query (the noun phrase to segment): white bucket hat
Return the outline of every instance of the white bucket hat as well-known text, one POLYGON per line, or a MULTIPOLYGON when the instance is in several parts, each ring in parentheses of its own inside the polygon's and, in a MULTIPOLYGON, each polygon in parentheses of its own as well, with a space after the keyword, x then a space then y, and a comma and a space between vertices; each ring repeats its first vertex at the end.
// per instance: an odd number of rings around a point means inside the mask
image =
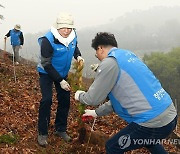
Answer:
POLYGON ((17 23, 14 27, 14 29, 19 30, 21 30, 21 26, 18 24, 17 23))
POLYGON ((54 23, 53 27, 57 29, 64 28, 75 28, 74 25, 74 21, 72 15, 68 13, 60 13, 57 18, 56 21, 56 23, 54 23))

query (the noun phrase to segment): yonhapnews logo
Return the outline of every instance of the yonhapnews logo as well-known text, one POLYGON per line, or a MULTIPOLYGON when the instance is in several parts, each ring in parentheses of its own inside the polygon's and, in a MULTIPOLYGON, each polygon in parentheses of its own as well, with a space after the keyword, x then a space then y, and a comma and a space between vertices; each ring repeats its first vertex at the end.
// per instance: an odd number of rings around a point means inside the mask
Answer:
POLYGON ((126 134, 128 135, 124 135, 119 138, 118 143, 121 149, 125 149, 125 148, 129 147, 129 146, 131 143, 130 135, 126 134))

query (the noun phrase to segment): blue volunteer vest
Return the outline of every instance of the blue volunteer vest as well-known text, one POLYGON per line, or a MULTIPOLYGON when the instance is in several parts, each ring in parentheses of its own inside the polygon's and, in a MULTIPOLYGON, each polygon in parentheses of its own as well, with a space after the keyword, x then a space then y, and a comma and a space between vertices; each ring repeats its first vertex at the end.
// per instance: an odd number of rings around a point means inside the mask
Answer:
MULTIPOLYGON (((52 33, 52 32, 49 31, 45 36, 49 41, 53 49, 53 53, 52 60, 51 62, 53 66, 56 70, 63 78, 66 77, 69 71, 71 66, 71 62, 73 57, 76 46, 77 41, 77 37, 74 38, 72 42, 69 43, 68 47, 60 43, 59 44, 55 44, 54 41, 54 37, 52 33)), ((47 73, 44 69, 40 63, 39 63, 37 68, 39 72, 47 74, 47 73)), ((41 45, 42 37, 38 39, 39 44, 41 45)))
POLYGON ((10 31, 11 41, 11 45, 14 46, 19 46, 20 44, 20 38, 19 37, 21 33, 21 31, 16 31, 13 29, 11 30, 10 31))
POLYGON ((169 95, 162 87, 159 81, 153 74, 145 64, 130 51, 121 49, 113 48, 108 54, 109 57, 114 57, 118 64, 120 71, 118 79, 112 91, 108 95, 111 101, 114 111, 121 117, 129 123, 133 122, 138 123, 142 123, 152 119, 156 117, 166 110, 168 106, 172 103, 172 101, 169 95))

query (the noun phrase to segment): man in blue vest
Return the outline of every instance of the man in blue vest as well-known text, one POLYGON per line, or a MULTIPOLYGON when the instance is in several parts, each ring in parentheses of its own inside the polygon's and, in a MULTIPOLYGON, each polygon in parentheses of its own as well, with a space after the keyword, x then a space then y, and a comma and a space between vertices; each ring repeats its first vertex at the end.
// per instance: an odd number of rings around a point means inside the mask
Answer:
POLYGON ((75 94, 75 99, 80 101, 83 104, 96 106, 102 103, 108 96, 109 100, 94 110, 85 110, 85 114, 82 116, 92 116, 94 117, 107 115, 112 112, 114 112, 127 122, 128 122, 128 126, 121 130, 106 142, 106 150, 107 154, 120 154, 130 150, 146 147, 151 153, 157 154, 162 154, 167 153, 160 142, 172 132, 176 126, 177 116, 176 110, 169 95, 162 87, 159 81, 148 68, 135 54, 130 51, 118 48, 116 40, 113 34, 103 32, 105 33, 98 33, 92 41, 92 46, 96 51, 96 56, 101 62, 96 72, 95 80, 87 92, 78 90, 75 94))
POLYGON ((11 40, 11 43, 14 54, 14 60, 15 64, 16 64, 18 65, 20 61, 19 50, 20 49, 21 49, 24 43, 24 41, 23 32, 19 30, 21 30, 21 26, 18 24, 17 23, 14 27, 14 29, 10 30, 9 31, 5 36, 4 39, 6 40, 9 36, 11 40))
POLYGON ((58 105, 56 114, 55 125, 55 135, 62 137, 67 142, 71 141, 71 137, 66 133, 67 125, 67 120, 70 104, 70 91, 71 87, 67 81, 67 77, 71 66, 71 62, 73 57, 78 61, 85 61, 81 56, 80 50, 77 45, 77 35, 76 35, 74 23, 72 15, 68 13, 60 13, 55 23, 51 28, 44 36, 39 38, 38 41, 40 45, 41 50, 40 56, 39 63, 37 67, 40 77, 40 85, 42 96, 40 103, 39 109, 38 126, 38 141, 39 145, 44 146, 48 144, 47 140, 48 136, 48 128, 50 120, 51 107, 52 103, 52 88, 54 83, 57 94, 58 105))

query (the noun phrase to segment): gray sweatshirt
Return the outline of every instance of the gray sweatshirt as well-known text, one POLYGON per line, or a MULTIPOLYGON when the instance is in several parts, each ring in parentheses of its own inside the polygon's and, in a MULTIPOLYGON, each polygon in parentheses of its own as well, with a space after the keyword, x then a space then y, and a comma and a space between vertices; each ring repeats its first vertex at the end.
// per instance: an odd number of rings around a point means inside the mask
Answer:
MULTIPOLYGON (((104 59, 103 60, 98 67, 94 82, 92 84, 87 92, 85 93, 80 94, 79 98, 80 102, 88 105, 97 106, 102 103, 104 102, 108 95, 111 91, 116 83, 118 77, 119 71, 118 65, 115 59, 111 57, 108 57, 104 59)), ((144 123, 138 123, 143 126, 152 128, 165 126, 166 125, 172 121, 175 117, 177 115, 176 110, 173 104, 173 102, 165 111, 155 118, 148 121, 144 123)), ((114 111, 110 100, 101 105, 95 110, 98 116, 103 116, 113 112, 114 111)))

